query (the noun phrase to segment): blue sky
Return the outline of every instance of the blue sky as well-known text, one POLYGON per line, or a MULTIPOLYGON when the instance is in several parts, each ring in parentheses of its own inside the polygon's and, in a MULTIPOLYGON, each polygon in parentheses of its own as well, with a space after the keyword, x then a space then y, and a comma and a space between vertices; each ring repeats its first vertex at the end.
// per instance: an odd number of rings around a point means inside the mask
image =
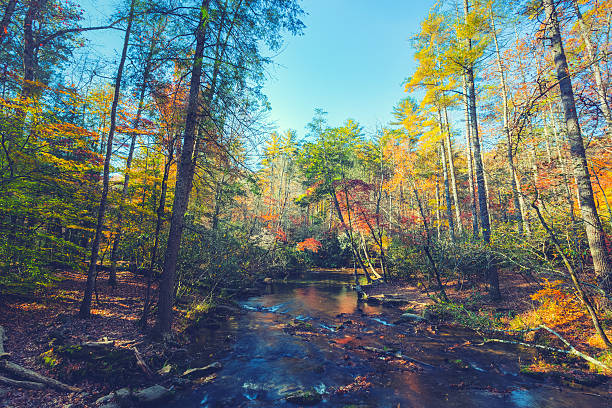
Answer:
POLYGON ((287 37, 284 49, 275 59, 278 65, 270 70, 270 78, 264 87, 272 106, 270 117, 280 130, 295 129, 300 136, 304 136, 306 124, 311 120, 315 108, 321 108, 328 112, 328 120, 331 125, 338 125, 348 118, 356 119, 368 132, 373 132, 377 126, 386 125, 391 119, 391 112, 395 103, 405 96, 401 83, 415 68, 409 38, 418 32, 419 26, 434 1, 416 0, 305 0, 302 4, 308 15, 303 19, 307 27, 302 37, 287 37))
MULTIPOLYGON (((408 39, 419 30, 419 25, 435 1, 428 0, 302 0, 302 6, 308 14, 303 18, 306 28, 303 35, 298 37, 285 36, 285 43, 282 50, 274 56, 275 65, 269 68, 269 77, 264 88, 272 107, 269 117, 280 131, 295 129, 300 137, 304 136, 306 124, 312 119, 315 107, 327 110, 329 125, 339 125, 349 118, 356 120, 371 134, 378 127, 389 123, 393 106, 405 96, 401 83, 415 68, 413 53, 408 39)), ((85 25, 96 25, 105 20, 114 9, 118 1, 82 0, 81 4, 86 11, 85 25)), ((96 35, 89 36, 96 52, 108 56, 117 54, 122 35, 118 32, 106 32, 103 37, 96 35), (110 44, 116 45, 113 50, 110 44)))

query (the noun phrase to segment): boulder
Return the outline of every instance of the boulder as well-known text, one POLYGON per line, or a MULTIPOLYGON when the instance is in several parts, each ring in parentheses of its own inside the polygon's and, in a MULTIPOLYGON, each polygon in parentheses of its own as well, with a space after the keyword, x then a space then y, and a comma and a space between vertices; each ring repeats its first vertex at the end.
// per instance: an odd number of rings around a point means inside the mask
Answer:
POLYGON ((187 377, 193 379, 205 377, 215 372, 220 370, 222 367, 221 363, 215 362, 204 367, 196 368, 192 368, 185 371, 182 375, 182 377, 187 377))
POLYGON ((132 405, 132 401, 133 397, 132 390, 128 388, 122 388, 120 389, 115 391, 113 394, 114 401, 118 403, 121 407, 129 407, 132 405))
POLYGON ((168 389, 160 385, 155 385, 150 387, 143 389, 135 393, 134 397, 138 404, 142 406, 147 407, 153 406, 169 400, 172 396, 172 392, 168 389))

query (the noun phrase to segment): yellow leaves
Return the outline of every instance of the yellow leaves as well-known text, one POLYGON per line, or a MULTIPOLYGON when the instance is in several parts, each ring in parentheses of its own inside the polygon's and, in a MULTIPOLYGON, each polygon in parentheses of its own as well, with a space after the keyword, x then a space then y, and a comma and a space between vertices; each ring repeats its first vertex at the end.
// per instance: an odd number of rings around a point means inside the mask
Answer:
POLYGON ((564 282, 559 280, 551 281, 544 279, 543 285, 543 289, 533 294, 531 298, 539 303, 539 307, 525 316, 514 319, 511 323, 511 328, 521 328, 525 326, 534 327, 542 323, 552 327, 560 326, 574 321, 581 318, 585 315, 584 308, 579 300, 575 295, 564 290, 563 285, 564 282))

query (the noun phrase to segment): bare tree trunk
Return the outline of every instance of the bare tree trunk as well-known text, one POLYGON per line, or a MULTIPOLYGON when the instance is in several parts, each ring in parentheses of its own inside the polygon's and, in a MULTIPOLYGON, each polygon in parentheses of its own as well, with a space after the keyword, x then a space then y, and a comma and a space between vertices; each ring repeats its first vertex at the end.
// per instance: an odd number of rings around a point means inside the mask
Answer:
MULTIPOLYGON (((473 64, 468 61, 468 65, 465 69, 466 79, 468 91, 471 129, 472 143, 472 147, 474 155, 476 179, 477 183, 480 212, 480 220, 484 242, 488 244, 491 236, 489 215, 484 174, 484 170, 479 137, 478 122, 476 108, 476 100, 473 64)), ((490 266, 487 272, 489 283, 489 295, 493 300, 497 300, 501 297, 499 289, 498 273, 497 269, 490 266)), ((469 6, 469 0, 464 0, 464 12, 466 23, 468 22, 469 6)), ((467 43, 468 49, 471 49, 471 40, 468 38, 467 43)))
POLYGON ((515 209, 513 218, 517 221, 519 234, 523 234, 524 229, 523 225, 525 218, 525 208, 524 203, 520 203, 519 190, 517 183, 517 176, 514 161, 512 143, 512 138, 509 126, 509 100, 505 75, 501 58, 501 54, 495 26, 495 21, 492 7, 490 4, 490 16, 492 28, 492 32, 496 51, 496 56, 500 82, 500 86, 502 94, 502 109, 503 131, 507 140, 507 152, 508 166, 510 174, 510 181, 512 189, 514 209, 515 209))
POLYGON ((441 200, 439 182, 437 175, 436 178, 436 225, 437 239, 440 240, 441 236, 441 210, 440 212, 441 204, 441 200))
POLYGON ((168 181, 171 166, 174 159, 173 159, 175 140, 174 138, 170 143, 168 155, 164 167, 163 176, 161 186, 161 190, 158 207, 156 211, 156 223, 154 237, 154 244, 151 250, 149 266, 147 270, 147 283, 145 291, 144 303, 142 315, 139 323, 141 327, 146 327, 148 323, 148 318, 151 302, 151 290, 153 274, 153 270, 156 262, 158 247, 159 249, 159 238, 163 224, 165 210, 168 181))
POLYGON ((612 294, 612 283, 611 279, 612 272, 602 226, 596 209, 590 176, 587 165, 586 155, 576 110, 572 84, 562 41, 556 8, 553 0, 543 0, 552 42, 552 49, 560 90, 572 160, 572 168, 579 192, 578 196, 581 209, 581 214, 584 221, 590 251, 593 261, 595 272, 602 290, 607 294, 612 294))
POLYGON ((430 235, 427 220, 423 206, 417 190, 415 186, 413 186, 413 190, 419 209, 423 222, 424 230, 425 228, 426 241, 424 246, 424 250, 425 254, 429 261, 432 267, 436 281, 440 291, 442 299, 445 301, 449 300, 445 291, 443 283, 442 283, 439 271, 431 254, 430 249, 430 235))
POLYGON ((580 34, 585 46, 585 50, 588 58, 587 62, 592 69, 597 91, 597 95, 600 103, 600 109, 603 115, 607 125, 606 132, 608 136, 612 136, 612 116, 607 98, 609 93, 603 80, 599 62, 596 58, 595 52, 595 48, 592 44, 590 30, 585 23, 578 4, 576 0, 572 0, 571 2, 577 18, 580 34))
POLYGON ((465 107, 465 119, 466 127, 465 131, 466 145, 466 151, 468 167, 468 181, 470 198, 472 217, 472 230, 474 239, 478 239, 479 231, 478 214, 476 202, 475 187, 475 180, 473 168, 473 158, 471 142, 471 129, 469 107, 468 89, 467 87, 466 74, 462 75, 463 81, 463 88, 465 107))
POLYGON ((96 230, 92 246, 87 277, 87 281, 83 299, 80 307, 79 316, 85 318, 90 317, 91 302, 95 284, 96 269, 99 255, 99 247, 104 223, 109 187, 110 163, 112 156, 113 139, 116 127, 116 117, 119 100, 123 74, 135 10, 136 0, 132 0, 129 13, 120 62, 117 73, 115 83, 115 89, 110 118, 111 122, 107 142, 107 146, 103 174, 103 188, 98 209, 96 230))
POLYGON ((172 323, 172 310, 174 303, 174 290, 179 249, 184 223, 184 216, 187 208, 189 197, 193 182, 194 160, 194 151, 196 140, 196 130, 198 119, 198 103, 203 67, 203 58, 206 41, 208 14, 203 11, 208 11, 210 0, 202 0, 200 18, 196 34, 196 46, 192 66, 192 73, 190 83, 190 89, 186 111, 186 115, 182 149, 176 178, 174 202, 167 246, 164 258, 163 271, 159 286, 158 323, 158 328, 161 333, 170 333, 172 323))
POLYGON ((463 227, 461 219, 461 212, 459 202, 457 189, 457 185, 454 162, 454 158, 451 137, 451 133, 450 124, 448 116, 448 112, 446 107, 444 107, 444 117, 446 126, 445 139, 446 146, 446 150, 448 154, 448 161, 450 178, 452 194, 455 207, 455 219, 458 230, 461 235, 463 232, 463 227))
POLYGON ((443 141, 440 145, 440 164, 442 168, 443 173, 444 185, 445 198, 446 206, 446 214, 448 222, 449 228, 449 233, 450 237, 454 242, 455 238, 455 231, 453 218, 452 211, 452 205, 449 184, 447 165, 446 154, 443 141))

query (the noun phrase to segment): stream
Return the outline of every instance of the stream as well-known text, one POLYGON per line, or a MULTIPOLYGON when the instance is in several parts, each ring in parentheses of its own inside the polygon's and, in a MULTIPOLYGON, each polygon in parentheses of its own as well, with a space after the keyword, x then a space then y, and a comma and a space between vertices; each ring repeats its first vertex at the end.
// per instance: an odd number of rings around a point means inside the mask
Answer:
POLYGON ((358 304, 356 293, 349 287, 354 278, 350 270, 308 271, 288 282, 268 284, 265 294, 240 303, 246 313, 233 319, 220 329, 202 332, 202 342, 213 341, 230 336, 234 339, 230 349, 220 362, 223 366, 213 381, 194 390, 179 395, 169 407, 173 408, 260 407, 297 407, 284 399, 287 395, 300 390, 311 390, 322 396, 315 407, 485 407, 489 408, 502 407, 612 407, 608 387, 588 388, 584 386, 560 385, 520 374, 520 365, 531 361, 533 351, 497 343, 479 344, 482 340, 465 330, 414 322, 393 324, 402 311, 358 304))

